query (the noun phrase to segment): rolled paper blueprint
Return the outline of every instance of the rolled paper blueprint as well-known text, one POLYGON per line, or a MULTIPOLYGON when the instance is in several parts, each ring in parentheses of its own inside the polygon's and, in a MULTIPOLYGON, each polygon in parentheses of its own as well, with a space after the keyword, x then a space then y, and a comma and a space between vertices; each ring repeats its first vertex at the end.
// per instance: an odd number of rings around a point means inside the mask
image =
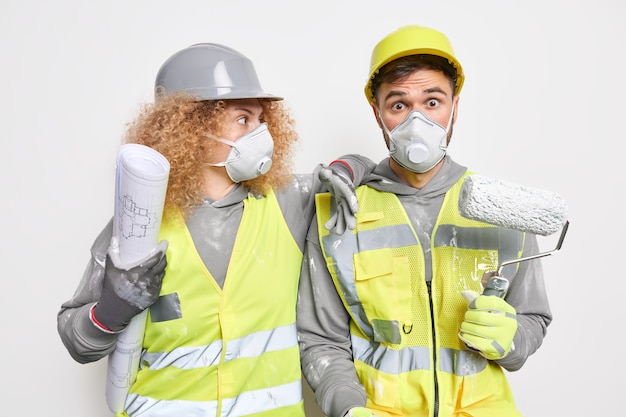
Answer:
MULTIPOLYGON (((117 158, 115 201, 113 228, 113 239, 119 246, 120 258, 123 264, 129 264, 142 259, 151 253, 158 244, 160 227, 162 218, 170 167, 169 163, 165 157, 155 150, 146 146, 137 144, 125 144, 120 147, 117 158)), ((111 411, 118 413, 123 411, 127 395, 137 373, 142 346, 147 310, 133 318, 127 328, 118 335, 115 349, 108 357, 106 393, 107 404, 111 411)))

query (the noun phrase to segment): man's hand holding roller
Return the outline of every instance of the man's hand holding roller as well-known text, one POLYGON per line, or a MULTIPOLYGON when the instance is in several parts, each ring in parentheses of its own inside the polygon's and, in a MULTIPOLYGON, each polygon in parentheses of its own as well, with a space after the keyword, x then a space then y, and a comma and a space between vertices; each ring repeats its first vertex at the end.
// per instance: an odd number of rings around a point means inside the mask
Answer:
POLYGON ((459 337, 468 347, 477 351, 484 357, 490 360, 496 360, 501 359, 508 355, 513 348, 513 339, 517 330, 517 319, 516 310, 502 298, 491 295, 479 295, 473 292, 464 292, 464 296, 469 302, 468 309, 465 314, 464 320, 460 326, 459 337))
POLYGON ((118 245, 112 244, 107 256, 101 296, 98 302, 92 310, 91 318, 96 326, 107 332, 116 333, 121 332, 130 322, 132 318, 146 309, 158 299, 167 263, 165 254, 168 246, 167 240, 162 240, 151 254, 129 265, 122 265, 120 258, 118 245))

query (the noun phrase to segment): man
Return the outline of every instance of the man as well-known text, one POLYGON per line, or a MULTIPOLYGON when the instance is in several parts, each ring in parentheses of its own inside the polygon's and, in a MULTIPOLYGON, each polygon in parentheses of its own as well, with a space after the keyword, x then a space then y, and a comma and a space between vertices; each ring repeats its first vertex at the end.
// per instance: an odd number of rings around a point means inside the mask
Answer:
POLYGON ((359 207, 356 228, 340 235, 323 227, 333 211, 328 194, 317 197, 317 219, 309 230, 299 290, 298 333, 304 374, 322 410, 330 417, 357 416, 520 416, 503 370, 515 371, 540 347, 551 318, 540 261, 519 262, 506 273, 511 282, 507 297, 480 295, 483 272, 497 269, 499 259, 513 259, 538 252, 536 237, 463 218, 458 211, 459 190, 469 171, 446 154, 457 112, 465 75, 446 36, 436 30, 418 26, 405 26, 383 38, 374 48, 365 92, 390 153, 357 188, 359 207))

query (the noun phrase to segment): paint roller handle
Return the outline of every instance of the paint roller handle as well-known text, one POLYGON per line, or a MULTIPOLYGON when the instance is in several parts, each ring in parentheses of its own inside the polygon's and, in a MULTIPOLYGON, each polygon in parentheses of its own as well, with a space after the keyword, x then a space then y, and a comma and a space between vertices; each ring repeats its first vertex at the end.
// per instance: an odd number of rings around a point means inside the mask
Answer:
POLYGON ((503 299, 508 290, 509 285, 509 281, 503 277, 495 276, 489 280, 488 283, 483 292, 483 295, 494 295, 503 299))
POLYGON ((509 285, 509 281, 504 277, 500 275, 497 271, 486 271, 483 276, 482 282, 484 283, 483 295, 494 295, 503 299, 508 290, 509 285))

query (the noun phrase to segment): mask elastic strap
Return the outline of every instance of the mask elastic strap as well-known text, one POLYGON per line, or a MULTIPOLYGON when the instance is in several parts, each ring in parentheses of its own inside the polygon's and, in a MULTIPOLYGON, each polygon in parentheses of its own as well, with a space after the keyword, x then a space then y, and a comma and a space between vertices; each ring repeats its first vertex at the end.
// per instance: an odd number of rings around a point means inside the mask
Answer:
POLYGON ((445 130, 446 133, 442 139, 442 143, 440 145, 440 149, 445 150, 447 150, 448 133, 449 133, 454 114, 455 109, 455 105, 454 98, 453 99, 453 103, 450 116, 447 124, 445 130))
MULTIPOLYGON (((217 141, 224 144, 231 146, 234 150, 238 152, 236 147, 236 143, 227 139, 221 138, 211 133, 205 131, 204 136, 217 141)), ((219 163, 206 163, 207 166, 221 167, 225 166, 228 161, 228 158, 227 160, 219 163)))
POLYGON ((391 153, 395 151, 396 147, 396 145, 389 130, 382 119, 381 113, 379 110, 378 114, 378 118, 382 126, 383 130, 387 136, 389 143, 389 148, 390 146, 389 152, 391 153))

